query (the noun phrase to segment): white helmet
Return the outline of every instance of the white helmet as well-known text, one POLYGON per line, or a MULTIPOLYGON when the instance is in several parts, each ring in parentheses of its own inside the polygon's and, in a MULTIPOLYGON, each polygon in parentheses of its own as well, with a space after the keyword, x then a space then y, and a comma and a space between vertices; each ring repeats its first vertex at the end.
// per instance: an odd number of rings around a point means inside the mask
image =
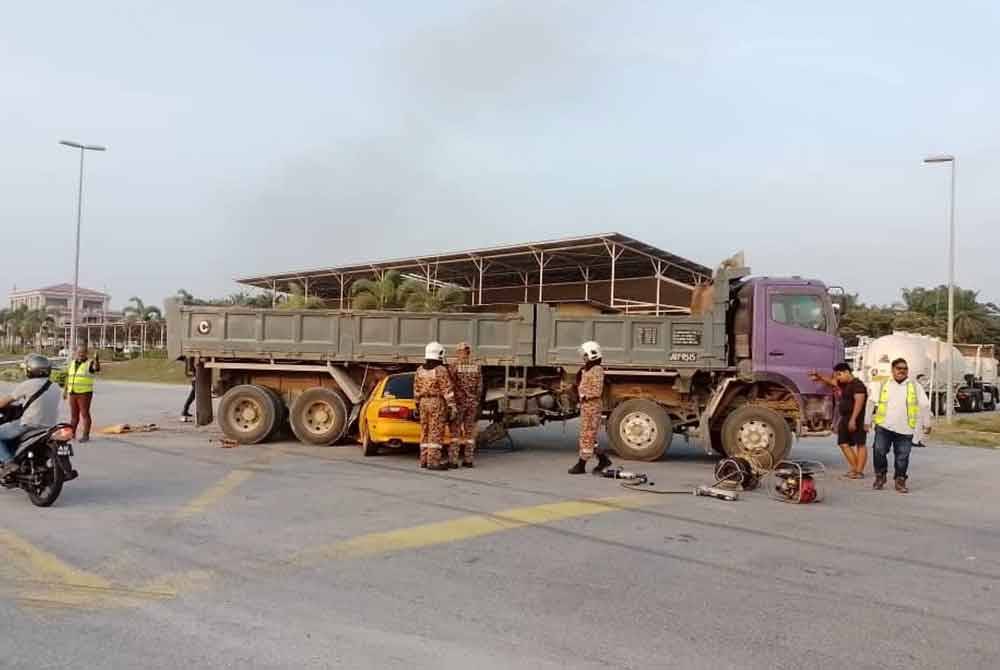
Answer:
POLYGON ((587 341, 580 346, 580 351, 586 361, 595 361, 602 358, 602 352, 601 347, 597 341, 587 341))
POLYGON ((438 342, 434 341, 427 344, 425 348, 425 359, 443 361, 445 353, 445 348, 438 342))

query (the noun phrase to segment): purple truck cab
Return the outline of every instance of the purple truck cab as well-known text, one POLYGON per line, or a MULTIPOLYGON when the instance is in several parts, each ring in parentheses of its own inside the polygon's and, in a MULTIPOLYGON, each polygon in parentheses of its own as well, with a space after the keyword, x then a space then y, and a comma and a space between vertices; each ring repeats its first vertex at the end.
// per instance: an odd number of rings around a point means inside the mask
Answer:
POLYGON ((749 279, 738 291, 740 302, 748 301, 752 320, 749 351, 750 359, 741 366, 744 372, 749 362, 749 373, 755 381, 773 381, 795 391, 802 407, 799 435, 824 434, 830 431, 833 423, 834 403, 831 389, 824 384, 811 381, 808 373, 814 369, 828 374, 834 365, 844 360, 844 343, 837 333, 838 316, 826 286, 821 282, 796 278, 765 278, 749 279))

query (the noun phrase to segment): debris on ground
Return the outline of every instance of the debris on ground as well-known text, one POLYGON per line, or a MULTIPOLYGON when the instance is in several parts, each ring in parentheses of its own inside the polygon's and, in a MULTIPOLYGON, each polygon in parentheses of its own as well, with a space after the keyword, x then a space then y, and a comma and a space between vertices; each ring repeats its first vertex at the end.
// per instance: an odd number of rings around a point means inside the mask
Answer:
POLYGON ((159 430, 158 426, 152 423, 132 425, 132 424, 123 423, 121 424, 116 424, 100 429, 99 432, 105 435, 117 435, 129 433, 144 432, 151 432, 159 430))

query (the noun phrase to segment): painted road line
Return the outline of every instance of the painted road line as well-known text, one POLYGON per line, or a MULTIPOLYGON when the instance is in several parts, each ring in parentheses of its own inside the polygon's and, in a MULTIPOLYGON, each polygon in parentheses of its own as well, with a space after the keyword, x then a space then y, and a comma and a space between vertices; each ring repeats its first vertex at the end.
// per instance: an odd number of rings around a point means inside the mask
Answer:
POLYGON ((294 556, 289 562, 294 565, 309 565, 328 560, 354 559, 371 555, 396 552, 462 541, 520 528, 548 524, 564 520, 632 509, 661 502, 657 496, 626 496, 589 500, 568 501, 511 509, 490 514, 466 516, 456 519, 365 535, 305 550, 294 556))
POLYGON ((249 479, 253 477, 254 472, 250 470, 234 470, 185 505, 172 516, 173 521, 183 521, 202 514, 210 507, 214 505, 249 479))
POLYGON ((171 516, 171 521, 176 523, 201 515, 209 508, 216 504, 252 477, 257 470, 261 470, 271 462, 274 454, 269 449, 240 468, 232 471, 181 508, 171 516))
MULTIPOLYGON (((151 600, 176 597, 177 589, 170 586, 171 580, 159 579, 148 587, 137 589, 116 585, 100 575, 85 571, 68 564, 53 554, 39 548, 10 531, 0 529, 0 561, 5 572, 13 571, 17 577, 10 579, 0 579, 0 593, 8 586, 12 586, 19 601, 28 606, 62 608, 98 608, 110 606, 123 606, 151 600)), ((180 583, 192 583, 181 578, 180 583)))

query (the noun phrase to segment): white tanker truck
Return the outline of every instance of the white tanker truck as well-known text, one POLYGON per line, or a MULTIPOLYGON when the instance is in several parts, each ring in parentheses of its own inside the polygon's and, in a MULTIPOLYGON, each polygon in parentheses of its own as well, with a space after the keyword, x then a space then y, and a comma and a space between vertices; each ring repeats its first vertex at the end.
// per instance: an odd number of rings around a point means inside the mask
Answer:
MULTIPOLYGON (((968 407, 962 407, 958 402, 959 390, 969 387, 966 376, 972 373, 962 352, 956 347, 948 347, 947 343, 935 337, 897 331, 892 334, 877 338, 861 338, 858 346, 851 349, 850 361, 858 377, 868 385, 870 393, 876 393, 881 383, 891 377, 891 362, 900 357, 908 362, 910 377, 922 385, 932 402, 932 409, 935 415, 943 413, 947 396, 949 358, 953 369, 952 377, 957 407, 975 412, 984 408, 981 396, 978 402, 968 401, 968 407)), ((974 395, 982 392, 977 390, 974 395)))

